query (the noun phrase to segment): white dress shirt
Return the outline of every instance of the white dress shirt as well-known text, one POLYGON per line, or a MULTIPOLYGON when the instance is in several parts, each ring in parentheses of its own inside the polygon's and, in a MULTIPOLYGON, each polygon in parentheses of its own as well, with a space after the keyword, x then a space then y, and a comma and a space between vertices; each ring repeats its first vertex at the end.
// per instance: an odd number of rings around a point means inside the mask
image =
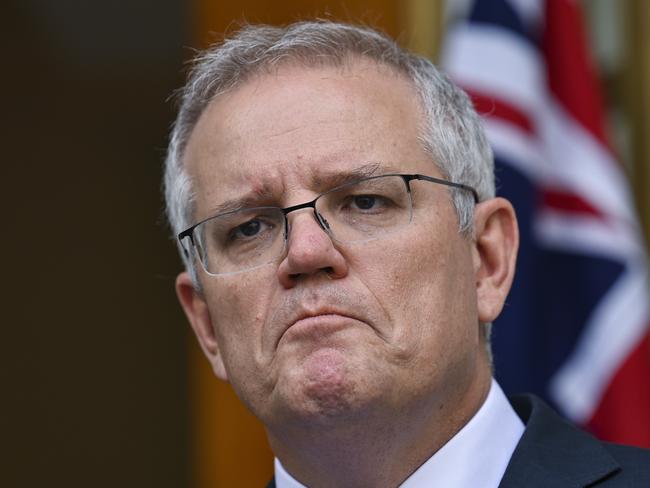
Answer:
MULTIPOLYGON (((512 454, 524 431, 524 425, 512 408, 500 387, 493 378, 489 393, 483 405, 463 428, 401 484, 400 488, 425 488, 435 487, 454 488, 497 488, 504 474, 512 454)), ((275 463, 275 480, 277 488, 306 488, 286 471, 277 457, 275 463)))

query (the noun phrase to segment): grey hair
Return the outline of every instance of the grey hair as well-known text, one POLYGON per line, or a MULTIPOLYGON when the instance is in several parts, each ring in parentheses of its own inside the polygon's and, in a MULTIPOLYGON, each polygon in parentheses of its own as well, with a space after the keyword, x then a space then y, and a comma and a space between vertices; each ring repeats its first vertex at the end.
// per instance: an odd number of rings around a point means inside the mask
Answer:
MULTIPOLYGON (((164 187, 167 214, 174 236, 192 224, 194 198, 191 179, 183 166, 184 152, 191 134, 201 115, 211 101, 256 75, 267 72, 280 64, 290 62, 308 67, 321 66, 342 66, 350 64, 356 59, 365 58, 392 69, 411 82, 420 100, 425 122, 419 140, 434 162, 446 178, 475 188, 481 200, 493 197, 495 192, 493 156, 477 115, 467 95, 452 83, 427 59, 404 51, 396 42, 373 29, 328 21, 297 22, 285 27, 248 25, 244 27, 233 36, 201 53, 195 59, 186 84, 179 92, 180 108, 172 130, 165 165, 164 187)), ((471 235, 474 203, 470 192, 452 190, 452 196, 459 220, 459 231, 466 235, 471 235)), ((182 257, 197 286, 196 272, 191 255, 180 250, 182 257)))

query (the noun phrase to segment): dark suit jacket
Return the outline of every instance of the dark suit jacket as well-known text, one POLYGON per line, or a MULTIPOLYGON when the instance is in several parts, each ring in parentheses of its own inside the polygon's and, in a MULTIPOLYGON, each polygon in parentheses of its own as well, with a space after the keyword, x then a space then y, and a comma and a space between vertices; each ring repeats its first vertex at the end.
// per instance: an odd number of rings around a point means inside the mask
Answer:
POLYGON ((601 442, 562 419, 543 402, 534 396, 526 395, 510 398, 513 407, 526 426, 524 433, 514 452, 499 488, 595 487, 602 488, 629 487, 641 487, 650 488, 650 451, 647 450, 601 442))
MULTIPOLYGON (((601 442, 562 419, 541 400, 531 395, 524 395, 510 398, 513 407, 526 426, 524 433, 514 452, 501 482, 498 488, 617 488, 621 487, 640 488, 650 488, 650 450, 647 450, 601 442)), ((275 488, 275 483, 272 479, 266 488, 275 488)))

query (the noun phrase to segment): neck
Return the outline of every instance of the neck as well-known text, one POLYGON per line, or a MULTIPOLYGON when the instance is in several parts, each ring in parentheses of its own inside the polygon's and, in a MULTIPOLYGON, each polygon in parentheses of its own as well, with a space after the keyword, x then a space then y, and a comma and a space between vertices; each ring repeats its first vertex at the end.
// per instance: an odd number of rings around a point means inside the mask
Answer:
POLYGON ((461 429, 481 407, 489 391, 491 377, 489 371, 485 374, 479 374, 474 378, 470 387, 455 395, 418 402, 397 413, 382 410, 357 412, 344 418, 323 419, 278 430, 268 429, 269 440, 273 451, 290 474, 305 485, 314 488, 334 486, 346 488, 371 486, 380 488, 397 486, 407 478, 461 429))

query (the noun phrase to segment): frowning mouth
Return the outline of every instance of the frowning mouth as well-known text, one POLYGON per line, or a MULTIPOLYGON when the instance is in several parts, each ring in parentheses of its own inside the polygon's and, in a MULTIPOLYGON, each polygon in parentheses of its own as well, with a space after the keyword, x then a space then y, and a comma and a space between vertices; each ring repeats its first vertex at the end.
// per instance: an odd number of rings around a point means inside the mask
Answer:
POLYGON ((298 315, 296 319, 290 323, 281 336, 278 342, 283 340, 306 339, 319 339, 355 325, 361 324, 360 320, 343 312, 333 311, 323 311, 316 313, 305 313, 298 315))
POLYGON ((326 313, 311 316, 307 316, 299 319, 294 322, 289 328, 298 327, 305 327, 321 325, 325 325, 325 326, 334 322, 357 320, 345 315, 334 313, 326 313))

